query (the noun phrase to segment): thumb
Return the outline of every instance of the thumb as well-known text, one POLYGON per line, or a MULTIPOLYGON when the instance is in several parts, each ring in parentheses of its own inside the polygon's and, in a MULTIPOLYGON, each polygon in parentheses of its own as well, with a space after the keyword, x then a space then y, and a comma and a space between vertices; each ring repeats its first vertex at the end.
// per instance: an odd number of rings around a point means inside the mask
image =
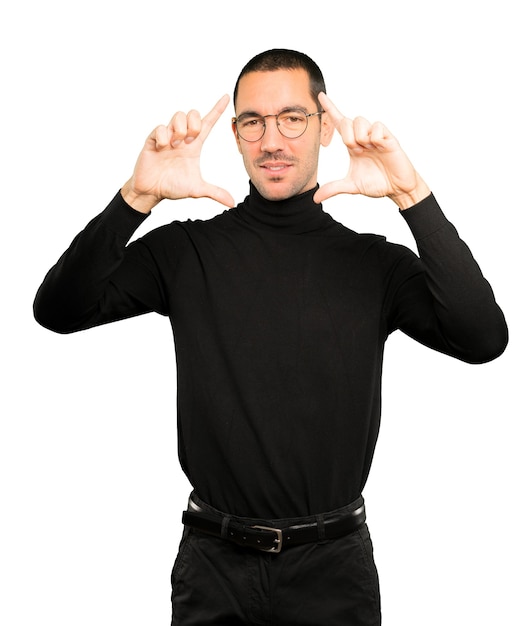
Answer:
POLYGON ((329 198, 341 194, 357 194, 358 191, 355 185, 354 185, 345 178, 345 179, 330 182, 322 185, 315 193, 313 199, 315 203, 320 203, 329 198))
POLYGON ((235 207, 235 203, 233 198, 229 192, 222 188, 211 184, 206 184, 203 190, 202 196, 210 198, 222 204, 227 207, 231 208, 235 207))

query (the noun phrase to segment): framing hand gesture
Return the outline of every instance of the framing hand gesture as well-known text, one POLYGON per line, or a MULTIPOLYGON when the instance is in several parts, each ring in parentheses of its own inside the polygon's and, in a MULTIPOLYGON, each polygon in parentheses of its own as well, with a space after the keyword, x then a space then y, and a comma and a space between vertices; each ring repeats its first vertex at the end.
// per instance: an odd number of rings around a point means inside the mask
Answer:
POLYGON ((200 156, 203 144, 215 124, 228 105, 229 95, 224 95, 203 119, 195 109, 188 113, 180 112, 175 113, 168 125, 161 125, 154 129, 147 139, 137 160, 133 174, 122 189, 122 194, 127 203, 137 210, 147 213, 163 199, 172 199, 209 197, 229 207, 234 207, 234 200, 226 190, 206 182, 202 178, 200 168, 200 156))
POLYGON ((366 119, 359 117, 352 120, 343 116, 325 93, 319 93, 319 101, 341 136, 350 156, 349 170, 345 178, 322 185, 314 196, 314 200, 319 203, 328 198, 342 193, 351 194, 360 194, 371 197, 389 197, 402 209, 408 208, 428 196, 430 191, 415 169, 391 132, 380 122, 370 123, 366 119))

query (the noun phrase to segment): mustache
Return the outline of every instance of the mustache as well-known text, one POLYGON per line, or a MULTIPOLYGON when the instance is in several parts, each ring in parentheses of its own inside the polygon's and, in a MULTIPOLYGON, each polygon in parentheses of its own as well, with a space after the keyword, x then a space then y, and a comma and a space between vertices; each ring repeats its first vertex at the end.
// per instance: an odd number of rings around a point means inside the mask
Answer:
POLYGON ((266 163, 270 163, 276 161, 287 163, 292 163, 296 162, 296 158, 291 155, 286 155, 282 153, 276 153, 272 154, 267 154, 255 160, 255 165, 260 166, 266 163))

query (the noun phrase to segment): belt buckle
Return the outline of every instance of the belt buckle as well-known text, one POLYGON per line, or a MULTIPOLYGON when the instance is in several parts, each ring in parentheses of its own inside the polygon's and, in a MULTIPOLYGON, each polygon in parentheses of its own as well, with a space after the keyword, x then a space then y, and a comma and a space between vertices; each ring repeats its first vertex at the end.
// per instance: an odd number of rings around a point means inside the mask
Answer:
POLYGON ((276 534, 276 538, 273 540, 276 545, 271 548, 257 548, 261 551, 271 553, 280 553, 282 549, 283 541, 283 537, 282 530, 280 529, 269 527, 267 526, 255 525, 250 528, 273 532, 276 534))

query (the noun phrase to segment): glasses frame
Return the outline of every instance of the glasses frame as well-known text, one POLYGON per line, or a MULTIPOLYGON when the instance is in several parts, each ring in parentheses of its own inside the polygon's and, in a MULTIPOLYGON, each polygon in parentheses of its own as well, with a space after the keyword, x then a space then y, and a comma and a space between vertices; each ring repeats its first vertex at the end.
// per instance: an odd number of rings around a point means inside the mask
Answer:
POLYGON ((276 118, 276 125, 280 134, 287 139, 296 139, 302 136, 306 131, 308 126, 309 118, 318 115, 325 113, 325 110, 317 111, 313 113, 307 113, 301 109, 295 107, 295 108, 286 109, 277 114, 270 114, 262 116, 259 115, 255 116, 259 119, 262 119, 262 134, 256 139, 247 139, 240 134, 238 127, 239 116, 232 118, 232 123, 235 127, 238 136, 243 140, 250 143, 254 143, 261 140, 264 136, 266 129, 266 119, 272 117, 276 118), (289 137, 284 134, 278 121, 278 117, 291 111, 296 111, 306 116, 306 125, 302 132, 294 137, 289 137))

